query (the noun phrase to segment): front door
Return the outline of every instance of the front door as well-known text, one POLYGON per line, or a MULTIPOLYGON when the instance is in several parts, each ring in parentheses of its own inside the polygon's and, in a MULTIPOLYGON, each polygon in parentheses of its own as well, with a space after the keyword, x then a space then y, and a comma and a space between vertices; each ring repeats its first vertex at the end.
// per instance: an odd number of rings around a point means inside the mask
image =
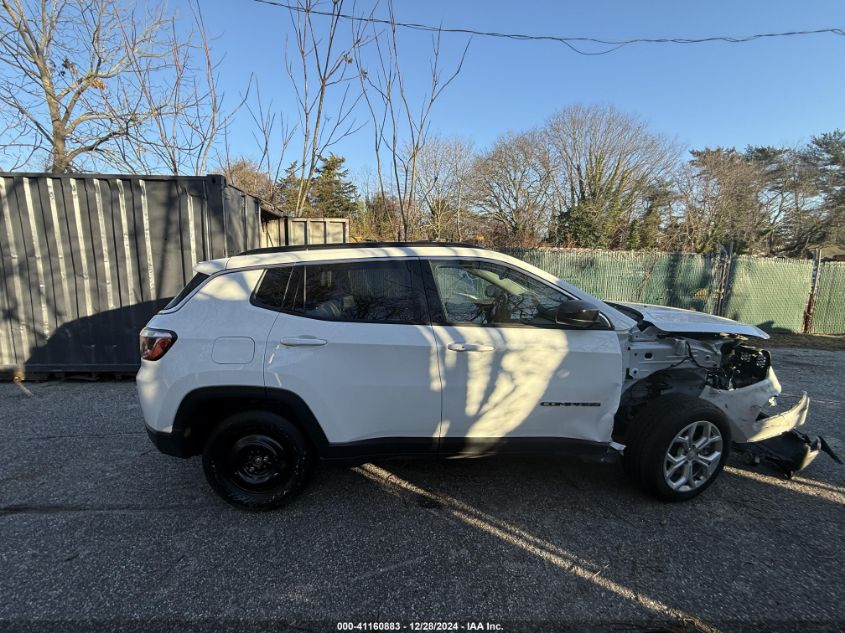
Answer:
POLYGON ((291 390, 308 404, 331 444, 360 449, 372 446, 373 453, 436 449, 441 400, 436 348, 427 318, 419 272, 420 262, 414 259, 319 264, 299 264, 286 274, 280 269, 268 269, 255 298, 283 305, 273 326, 266 347, 265 386, 291 390), (273 275, 282 288, 273 289, 273 275))
POLYGON ((618 335, 610 328, 584 330, 566 329, 554 322, 559 303, 572 299, 561 290, 510 265, 480 260, 431 259, 430 264, 436 299, 429 304, 437 322, 432 328, 437 342, 443 397, 443 416, 440 445, 470 452, 503 446, 516 447, 543 444, 545 440, 578 440, 603 443, 610 441, 615 411, 618 407, 624 375, 618 335))

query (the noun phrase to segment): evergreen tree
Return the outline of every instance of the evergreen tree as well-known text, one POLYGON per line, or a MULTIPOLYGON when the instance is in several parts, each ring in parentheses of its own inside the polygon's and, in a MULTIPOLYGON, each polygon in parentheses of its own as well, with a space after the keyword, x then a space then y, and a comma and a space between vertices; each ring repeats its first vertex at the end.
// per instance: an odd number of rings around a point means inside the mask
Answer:
MULTIPOLYGON (((276 186, 280 210, 287 215, 295 215, 297 201, 299 193, 301 182, 298 163, 294 160, 285 171, 285 175, 277 181, 276 186)), ((303 215, 311 215, 307 200, 303 211, 303 215)))
POLYGON ((600 218, 588 201, 578 203, 573 207, 562 211, 558 216, 556 230, 556 242, 566 246, 601 248, 608 247, 600 220, 600 218))
POLYGON ((638 224, 638 238, 639 244, 638 248, 645 249, 653 249, 657 247, 660 230, 661 219, 660 208, 656 205, 652 204, 648 208, 638 224))
POLYGON ((314 214, 323 217, 350 217, 355 214, 357 207, 357 191, 355 186, 348 178, 348 170, 343 168, 345 159, 331 153, 321 164, 311 185, 309 193, 309 203, 314 214))
POLYGON ((816 167, 817 181, 823 196, 823 208, 826 214, 824 236, 819 242, 828 245, 845 246, 845 130, 837 130, 812 137, 807 155, 816 167))
POLYGON ((663 211, 668 209, 673 202, 674 194, 672 190, 672 183, 668 181, 662 181, 649 186, 645 195, 646 210, 641 217, 634 221, 635 227, 632 227, 632 235, 636 229, 636 245, 628 248, 653 249, 658 247, 662 221, 663 211))

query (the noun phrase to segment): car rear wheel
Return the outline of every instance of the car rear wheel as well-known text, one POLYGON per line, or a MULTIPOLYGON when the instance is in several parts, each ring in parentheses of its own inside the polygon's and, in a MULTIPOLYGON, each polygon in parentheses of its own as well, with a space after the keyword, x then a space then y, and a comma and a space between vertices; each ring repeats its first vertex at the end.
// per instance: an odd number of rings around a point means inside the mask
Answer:
POLYGON ((721 471, 727 459, 730 446, 730 430, 723 412, 714 405, 694 397, 679 394, 664 396, 645 405, 628 431, 627 443, 624 453, 624 463, 627 473, 648 492, 665 501, 680 501, 693 498, 710 486, 721 471))
POLYGON ((282 417, 266 411, 251 411, 235 414, 225 419, 209 436, 203 454, 203 468, 209 484, 224 500, 239 507, 251 510, 271 510, 281 507, 296 497, 306 485, 311 467, 311 451, 306 441, 296 426, 282 417))

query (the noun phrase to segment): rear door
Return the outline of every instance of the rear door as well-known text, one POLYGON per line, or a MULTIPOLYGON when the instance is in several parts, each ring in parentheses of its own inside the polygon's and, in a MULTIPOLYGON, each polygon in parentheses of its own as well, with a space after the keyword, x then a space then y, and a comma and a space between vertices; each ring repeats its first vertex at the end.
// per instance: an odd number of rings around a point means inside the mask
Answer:
POLYGON ((428 451, 436 448, 440 411, 439 378, 435 345, 427 317, 419 260, 408 258, 393 260, 361 260, 338 263, 300 264, 288 269, 268 269, 254 299, 281 310, 268 337, 265 365, 265 386, 293 391, 308 404, 332 445, 372 446, 374 452, 428 451))
POLYGON ((437 342, 443 394, 443 420, 441 430, 442 448, 481 449, 508 445, 516 448, 542 445, 559 440, 610 442, 614 415, 619 403, 624 372, 618 335, 605 323, 608 329, 570 330, 554 322, 559 303, 572 299, 560 289, 507 264, 483 260, 431 259, 427 282, 434 333, 437 342))

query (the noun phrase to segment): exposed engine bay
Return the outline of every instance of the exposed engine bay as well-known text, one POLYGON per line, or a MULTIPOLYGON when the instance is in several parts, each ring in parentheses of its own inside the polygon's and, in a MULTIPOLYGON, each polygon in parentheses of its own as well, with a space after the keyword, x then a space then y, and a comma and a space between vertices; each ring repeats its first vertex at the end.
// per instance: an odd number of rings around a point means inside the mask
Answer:
POLYGON ((772 367, 771 355, 767 350, 757 347, 741 334, 692 331, 688 332, 668 332, 654 326, 638 311, 628 306, 612 304, 637 320, 638 326, 630 332, 623 348, 628 355, 627 374, 615 425, 614 438, 623 443, 626 429, 637 413, 647 402, 664 395, 677 393, 689 395, 711 402, 723 411, 730 425, 734 450, 744 454, 750 464, 768 463, 788 477, 805 467, 822 451, 842 463, 822 438, 812 438, 796 430, 805 423, 809 406, 809 397, 804 393, 797 404, 784 411, 776 408, 781 386, 772 367))

